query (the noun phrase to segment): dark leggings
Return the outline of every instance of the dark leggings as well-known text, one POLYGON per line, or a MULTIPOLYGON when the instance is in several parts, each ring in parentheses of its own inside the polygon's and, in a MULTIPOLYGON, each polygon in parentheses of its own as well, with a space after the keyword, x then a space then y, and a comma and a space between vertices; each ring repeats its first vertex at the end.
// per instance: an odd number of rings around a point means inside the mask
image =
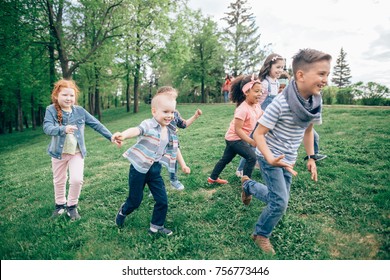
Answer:
POLYGON ((243 175, 248 175, 246 176, 251 177, 254 167, 256 163, 256 156, 255 152, 250 145, 246 142, 242 140, 233 141, 229 141, 225 140, 226 142, 226 147, 224 153, 222 157, 215 166, 210 176, 211 179, 216 180, 227 164, 231 162, 237 154, 246 159, 246 162, 243 171, 243 175))

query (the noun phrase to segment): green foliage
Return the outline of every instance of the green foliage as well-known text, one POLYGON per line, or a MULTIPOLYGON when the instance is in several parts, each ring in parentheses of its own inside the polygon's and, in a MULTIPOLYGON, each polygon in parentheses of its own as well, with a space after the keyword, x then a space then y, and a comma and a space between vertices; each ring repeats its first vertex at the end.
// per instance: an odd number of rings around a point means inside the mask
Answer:
POLYGON ((330 105, 334 103, 336 99, 336 96, 338 89, 337 87, 326 86, 322 91, 322 95, 323 103, 326 104, 330 105))
POLYGON ((375 105, 388 106, 390 103, 390 92, 389 88, 383 85, 373 82, 368 82, 366 85, 362 82, 358 82, 352 86, 354 95, 357 100, 363 105, 375 105))
MULTIPOLYGON (((180 193, 169 187, 169 176, 164 168, 163 174, 168 190, 169 208, 166 226, 174 230, 173 236, 166 238, 161 236, 151 237, 147 232, 154 202, 146 188, 140 208, 127 218, 123 229, 119 230, 115 225, 114 219, 119 207, 128 194, 127 180, 129 164, 121 155, 136 139, 127 140, 122 148, 117 148, 91 129, 86 129, 86 140, 89 154, 85 160, 84 184, 79 203, 82 220, 71 222, 66 216, 53 221, 49 218, 54 207, 51 164, 46 148, 50 138, 41 131, 27 130, 23 133, 16 133, 0 136, 0 231, 0 256, 2 260, 27 259, 60 260, 64 259, 87 260, 236 260, 260 260, 270 258, 262 253, 249 238, 264 204, 254 198, 248 207, 243 206, 240 199, 240 180, 234 174, 239 161, 238 156, 222 172, 221 177, 231 182, 224 186, 207 185, 206 179, 223 152, 225 146, 224 137, 235 108, 234 104, 203 105, 178 105, 178 109, 184 118, 190 118, 198 107, 205 113, 187 129, 179 131, 180 144, 184 158, 191 169, 191 174, 185 175, 179 171, 179 178, 187 188, 180 193)), ((390 110, 373 108, 324 107, 323 125, 315 127, 321 138, 320 149, 329 157, 318 163, 319 181, 315 183, 311 181, 305 165, 303 147, 300 148, 298 161, 295 166, 299 176, 293 178, 289 208, 271 237, 277 253, 274 259, 287 260, 389 260, 389 223, 388 214, 390 210, 389 174, 390 162, 382 158, 390 148, 390 128, 388 124, 390 110), (362 129, 369 122, 370 130, 362 129)), ((111 109, 103 112, 104 123, 112 131, 121 131, 150 117, 150 107, 141 103, 139 114, 128 114, 122 109, 111 109)), ((253 179, 262 181, 259 171, 255 170, 253 179)))
POLYGON ((352 92, 352 88, 350 87, 346 87, 348 88, 342 88, 337 91, 336 96, 337 104, 354 104, 354 96, 352 92))

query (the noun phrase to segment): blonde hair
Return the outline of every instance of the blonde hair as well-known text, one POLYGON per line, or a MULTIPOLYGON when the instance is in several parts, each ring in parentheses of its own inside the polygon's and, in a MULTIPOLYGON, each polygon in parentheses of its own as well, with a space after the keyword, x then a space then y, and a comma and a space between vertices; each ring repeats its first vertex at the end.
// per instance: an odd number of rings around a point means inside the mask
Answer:
POLYGON ((161 101, 163 100, 172 101, 176 102, 176 100, 173 96, 171 93, 170 95, 167 91, 166 93, 164 92, 165 93, 160 93, 155 95, 152 99, 151 102, 151 107, 154 108, 158 108, 161 101))
POLYGON ((59 91, 60 93, 63 88, 70 88, 74 90, 75 93, 76 105, 79 92, 79 89, 76 84, 75 81, 71 80, 61 79, 54 84, 54 87, 51 94, 51 98, 52 102, 54 105, 57 112, 57 116, 59 124, 61 125, 62 123, 62 111, 60 105, 59 107, 58 99, 59 91))
POLYGON ((178 96, 178 91, 174 88, 170 86, 164 86, 162 87, 161 87, 157 90, 156 95, 162 95, 160 94, 168 95, 172 96, 175 100, 178 96))

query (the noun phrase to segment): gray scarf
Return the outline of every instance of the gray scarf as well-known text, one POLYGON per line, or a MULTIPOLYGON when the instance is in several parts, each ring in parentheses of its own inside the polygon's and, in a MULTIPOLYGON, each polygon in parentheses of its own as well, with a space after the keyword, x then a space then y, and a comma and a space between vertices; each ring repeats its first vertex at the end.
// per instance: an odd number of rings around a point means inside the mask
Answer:
POLYGON ((283 92, 284 95, 292 113, 294 122, 300 126, 300 127, 304 128, 308 127, 311 121, 315 119, 319 119, 321 115, 322 103, 322 99, 321 95, 312 95, 311 109, 307 110, 298 97, 299 93, 294 79, 285 89, 283 92))

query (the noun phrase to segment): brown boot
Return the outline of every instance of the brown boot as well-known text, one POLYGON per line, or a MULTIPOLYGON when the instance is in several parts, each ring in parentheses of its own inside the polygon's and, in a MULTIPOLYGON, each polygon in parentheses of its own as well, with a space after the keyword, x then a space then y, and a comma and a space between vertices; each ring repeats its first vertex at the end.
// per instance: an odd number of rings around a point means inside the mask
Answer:
POLYGON ((245 191, 243 186, 246 181, 250 180, 250 178, 246 175, 241 178, 242 188, 241 199, 244 205, 249 205, 252 199, 252 195, 247 195, 245 191))
POLYGON ((266 253, 269 254, 275 255, 275 251, 272 245, 269 240, 270 239, 260 235, 252 235, 252 239, 261 250, 266 253))

